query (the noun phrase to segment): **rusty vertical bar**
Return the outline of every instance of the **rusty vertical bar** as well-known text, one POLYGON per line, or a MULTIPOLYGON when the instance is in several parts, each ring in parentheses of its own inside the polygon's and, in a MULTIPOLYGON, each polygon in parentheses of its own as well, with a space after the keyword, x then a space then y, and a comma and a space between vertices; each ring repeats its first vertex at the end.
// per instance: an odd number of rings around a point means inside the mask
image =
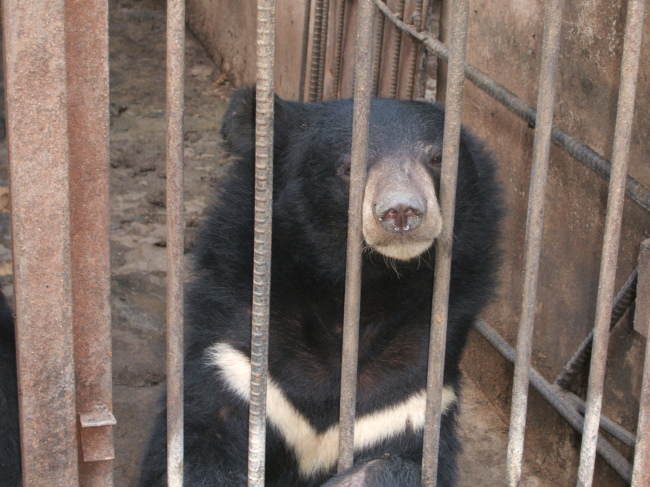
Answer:
POLYGON ((635 453, 632 480, 631 487, 646 487, 650 486, 650 447, 649 443, 650 437, 650 339, 646 339, 646 346, 645 361, 639 416, 637 428, 637 438, 635 448, 635 453))
MULTIPOLYGON (((421 43, 417 42, 413 39, 410 40, 411 45, 407 75, 406 80, 406 98, 412 100, 414 96, 415 86, 415 82, 417 71, 417 66, 422 48, 421 43)), ((414 23, 420 31, 424 28, 426 16, 424 12, 424 0, 416 0, 415 4, 414 19, 414 23)))
POLYGON ((109 203, 109 149, 108 142, 109 122, 108 57, 108 6, 106 0, 66 0, 66 47, 68 94, 68 130, 69 136, 72 288, 77 407, 80 419, 79 477, 81 486, 113 487, 113 445, 112 384, 110 288, 109 203))
POLYGON ((323 0, 323 12, 321 32, 320 38, 321 48, 319 53, 318 66, 317 93, 317 100, 322 102, 324 92, 325 74, 327 54, 327 46, 329 27, 329 22, 330 0, 323 0))
POLYGON ((166 195, 167 217, 167 467, 168 487, 181 487, 183 483, 184 436, 183 431, 183 285, 184 225, 183 207, 184 193, 183 156, 184 143, 183 122, 184 100, 184 56, 185 34, 185 7, 184 0, 167 0, 167 50, 166 59, 167 73, 166 86, 167 136, 167 162, 166 195))
POLYGON ((366 175, 367 159, 367 145, 372 87, 372 63, 374 6, 372 0, 360 0, 357 21, 357 35, 356 40, 354 98, 350 185, 346 266, 344 317, 340 409, 340 425, 338 471, 342 471, 352 466, 354 454, 354 423, 356 403, 358 347, 361 285, 362 249, 363 242, 361 214, 366 175))
POLYGON ((587 403, 577 482, 578 487, 586 487, 592 484, 596 451, 609 337, 609 327, 617 264, 622 214, 624 201, 629 150, 631 138, 645 5, 645 0, 629 0, 627 7, 627 14, 616 121, 613 146, 612 169, 609 191, 601 263, 594 332, 594 338, 587 396, 587 403))
POLYGON ((324 54, 320 51, 326 51, 326 46, 324 40, 325 33, 323 23, 328 14, 328 9, 325 8, 324 4, 327 0, 314 0, 314 20, 312 38, 312 46, 309 81, 308 92, 308 101, 313 102, 318 101, 318 93, 320 74, 320 60, 324 54))
POLYGON ((450 54, 446 100, 447 101, 443 135, 442 166, 440 189, 440 203, 443 221, 442 231, 436 242, 433 298, 427 384, 427 398, 422 471, 422 486, 433 487, 437 484, 438 449, 440 433, 441 408, 447 327, 449 292, 455 206, 457 172, 461 127, 462 107, 464 88, 464 65, 465 61, 469 5, 469 0, 454 0, 453 5, 452 30, 450 44, 450 54))
POLYGON ((372 74, 373 80, 372 95, 377 97, 379 86, 379 82, 381 67, 381 57, 383 42, 383 36, 385 20, 385 15, 377 8, 375 13, 376 19, 374 29, 373 65, 373 70, 372 74))
POLYGON ((78 485, 78 454, 77 450, 70 256, 69 168, 65 50, 65 0, 54 0, 44 3, 37 0, 3 0, 3 9, 8 140, 12 210, 12 225, 19 381, 23 480, 25 486, 69 487, 78 485))
POLYGON ((309 31, 311 16, 311 6, 312 0, 306 0, 303 30, 301 60, 301 65, 298 101, 305 102, 305 88, 307 68, 308 49, 309 39, 309 31))
POLYGON ((546 4, 537 104, 537 114, 529 195, 522 289, 522 309, 520 317, 515 365, 507 459, 508 483, 509 487, 518 487, 520 483, 523 453, 532 344, 539 265, 541 253, 543 230, 545 193, 556 87, 557 62, 559 51, 562 14, 564 0, 549 0, 546 4))
MULTIPOLYGON (((395 31, 390 48, 391 52, 391 58, 390 75, 388 93, 389 97, 394 98, 397 93, 401 49, 402 39, 402 32, 395 26, 391 26, 395 31)), ((405 0, 397 0, 396 15, 399 20, 403 20, 405 4, 405 0)))
POLYGON ((249 420, 248 487, 263 487, 265 482, 266 399, 268 368, 268 346, 271 264, 273 183, 274 99, 275 15, 275 0, 258 0, 257 37, 256 127, 255 136, 255 174, 254 251, 252 314, 250 409, 249 420))
POLYGON ((332 64, 332 73, 333 83, 332 98, 338 98, 340 90, 342 61, 344 34, 345 29, 346 1, 348 0, 340 0, 340 2, 337 6, 336 31, 336 37, 334 53, 334 58, 332 64))

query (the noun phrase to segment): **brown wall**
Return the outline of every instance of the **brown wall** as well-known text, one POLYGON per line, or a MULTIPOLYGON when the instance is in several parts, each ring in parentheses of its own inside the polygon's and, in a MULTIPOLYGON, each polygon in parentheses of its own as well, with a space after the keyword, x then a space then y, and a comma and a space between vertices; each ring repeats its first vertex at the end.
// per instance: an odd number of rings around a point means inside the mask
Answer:
MULTIPOLYGON (((237 85, 255 83, 257 2, 253 0, 187 0, 187 20, 192 30, 221 70, 231 76, 233 83, 237 85)), ((304 23, 304 11, 306 2, 302 0, 277 0, 276 5, 277 12, 276 27, 276 91, 282 98, 297 99, 300 73, 299 69, 302 50, 301 42, 304 23)))
MULTIPOLYGON (((551 383, 593 326, 607 196, 607 183, 555 145, 551 151, 534 338, 533 364, 551 383)), ((611 158, 626 5, 623 0, 593 0, 565 3, 555 117, 556 123, 589 145, 606 158, 611 158)), ((503 230, 505 255, 498 301, 485 313, 485 318, 514 346, 521 302, 521 280, 526 213, 534 131, 470 82, 466 82, 463 121, 487 142, 499 160, 508 213, 503 230)), ((544 11, 543 0, 471 0, 467 59, 531 105, 535 107, 544 11)), ((644 347, 643 338, 632 330, 627 316, 614 332, 610 341, 604 412, 634 432, 636 424, 644 347)), ((555 479, 552 485, 574 485, 580 438, 534 393, 529 405, 526 456, 555 479)), ((646 115, 650 108, 650 19, 646 19, 629 174, 650 188, 650 118, 646 115)), ((503 409, 507 418, 512 369, 477 335, 466 355, 465 369, 503 409)), ((617 290, 635 266, 640 244, 650 227, 650 216, 626 199, 617 281, 617 290)), ((594 485, 613 486, 624 485, 600 460, 594 485)), ((447 15, 443 14, 442 37, 447 37, 447 15)), ((444 100, 444 67, 438 96, 444 100)), ((448 0, 444 0, 443 11, 448 12, 448 0)))

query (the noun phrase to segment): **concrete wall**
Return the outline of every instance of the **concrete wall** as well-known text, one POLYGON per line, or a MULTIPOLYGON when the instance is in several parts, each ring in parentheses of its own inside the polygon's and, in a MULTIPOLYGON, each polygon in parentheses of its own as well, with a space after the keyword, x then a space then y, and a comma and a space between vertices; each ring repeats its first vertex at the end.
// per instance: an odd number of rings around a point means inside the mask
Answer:
MULTIPOLYGON (((533 364, 551 383, 593 326, 607 196, 606 182, 554 145, 551 151, 534 339, 533 364)), ((557 124, 594 148, 605 157, 611 158, 626 6, 623 0, 591 0, 565 3, 555 118, 557 124)), ((463 121, 487 142, 499 160, 508 213, 504 227, 504 261, 499 298, 484 316, 514 346, 520 310, 525 224, 534 131, 470 82, 466 82, 463 121)), ((544 8, 543 0, 471 0, 467 60, 503 84, 533 107, 536 103, 544 8)), ((604 412, 631 430, 635 430, 644 353, 644 339, 633 330, 627 316, 612 335, 609 352, 604 412)), ((528 458, 557 480, 552 485, 575 485, 579 438, 540 397, 533 393, 529 406, 526 446, 528 458)), ((629 173, 650 188, 650 77, 650 19, 646 18, 629 173)), ((464 364, 466 370, 503 409, 504 417, 508 417, 512 369, 480 337, 474 336, 464 364)), ((650 216, 626 199, 617 280, 617 290, 636 265, 640 244, 650 228, 650 216)), ((595 485, 612 486, 625 485, 599 460, 595 485)), ((443 3, 442 36, 448 41, 448 0, 443 3)), ((444 64, 440 71, 439 98, 444 99, 444 64)))

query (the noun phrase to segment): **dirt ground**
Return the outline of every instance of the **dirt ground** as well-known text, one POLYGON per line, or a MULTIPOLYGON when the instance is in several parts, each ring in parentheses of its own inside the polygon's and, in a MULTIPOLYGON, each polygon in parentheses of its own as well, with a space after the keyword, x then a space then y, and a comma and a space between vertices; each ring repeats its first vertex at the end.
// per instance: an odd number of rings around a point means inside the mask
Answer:
MULTIPOLYGON (((120 487, 135 486, 144 447, 165 381, 165 172, 165 18, 164 3, 152 0, 110 0, 111 219, 112 313, 113 331, 114 411, 117 421, 115 432, 115 486, 120 487)), ((221 75, 189 31, 186 46, 185 189, 186 246, 191 250, 195 228, 226 167, 219 145, 218 131, 231 89, 225 76, 221 75)), ((465 451, 461 460, 461 487, 504 485, 507 426, 490 401, 467 379, 463 395, 461 430, 465 451)), ((7 189, 6 184, 0 187, 0 280, 10 298, 12 298, 10 236, 7 189)), ((0 143, 0 181, 7 181, 6 140, 0 143)), ((531 476, 523 485, 534 487, 542 484, 531 476)))

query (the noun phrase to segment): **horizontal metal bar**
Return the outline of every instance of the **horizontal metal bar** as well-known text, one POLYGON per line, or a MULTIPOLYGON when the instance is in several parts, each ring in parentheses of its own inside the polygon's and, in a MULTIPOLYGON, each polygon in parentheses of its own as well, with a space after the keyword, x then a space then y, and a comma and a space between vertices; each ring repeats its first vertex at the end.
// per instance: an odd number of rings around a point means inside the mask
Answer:
MULTIPOLYGON (((547 382, 535 368, 531 367, 530 372, 530 383, 551 406, 577 431, 582 433, 584 421, 583 417, 569 404, 556 393, 551 384, 547 382)), ((601 456, 616 472, 622 478, 630 484, 632 472, 632 466, 609 442, 598 434, 597 451, 601 456)), ((495 330, 482 319, 478 319, 475 323, 476 330, 509 362, 514 363, 515 351, 495 330)))
MULTIPOLYGON (((469 63, 465 63, 465 77, 526 122, 530 127, 535 127, 537 114, 535 110, 502 85, 496 82, 485 73, 469 63)), ((610 180, 612 163, 575 137, 558 127, 554 125, 551 134, 551 140, 558 146, 606 180, 610 180)), ((419 32, 409 25, 399 20, 381 0, 374 0, 377 6, 387 18, 401 29, 422 42, 425 48, 433 53, 441 59, 448 62, 449 55, 448 48, 431 34, 425 31, 419 32)), ((626 195, 644 210, 650 213, 650 190, 634 178, 627 176, 626 181, 626 195)))
MULTIPOLYGON (((636 439, 635 435, 624 428, 608 417, 601 413, 600 420, 600 427, 609 433, 623 443, 633 448, 635 445, 636 439)), ((574 394, 574 393, 555 388, 558 395, 572 404, 578 412, 584 416, 586 409, 586 402, 581 398, 574 394)))

